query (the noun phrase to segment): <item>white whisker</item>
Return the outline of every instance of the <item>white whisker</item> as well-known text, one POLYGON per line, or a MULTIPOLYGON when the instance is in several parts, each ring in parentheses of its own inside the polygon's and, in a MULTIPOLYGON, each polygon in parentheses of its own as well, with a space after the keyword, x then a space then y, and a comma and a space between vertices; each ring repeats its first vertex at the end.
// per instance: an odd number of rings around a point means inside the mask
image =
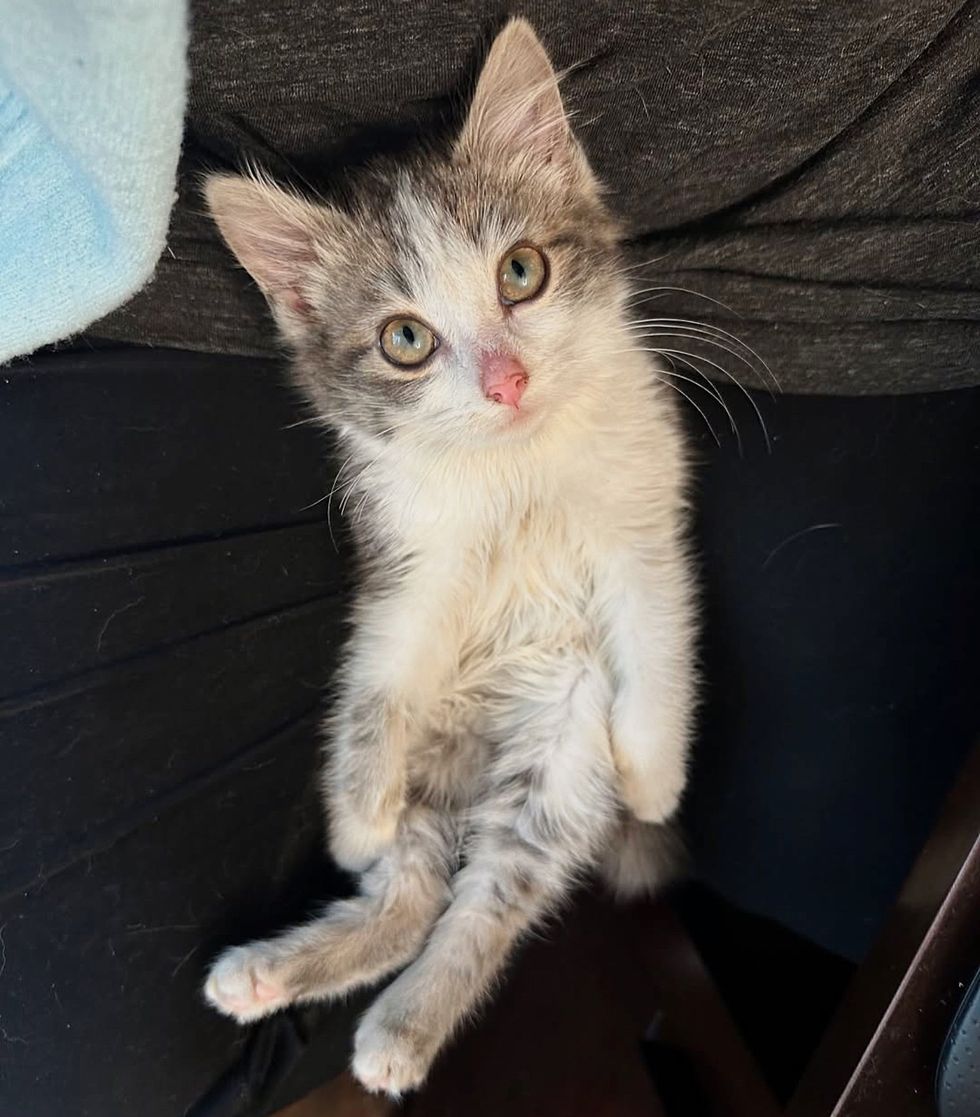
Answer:
POLYGON ((326 421, 319 415, 312 416, 300 419, 285 425, 280 429, 284 431, 289 430, 308 425, 317 425, 326 426, 326 421))
POLYGON ((675 330, 656 328, 645 325, 637 324, 628 328, 636 335, 643 338, 658 337, 675 337, 680 339, 698 342, 721 349, 745 365, 754 373, 758 371, 753 363, 744 355, 733 349, 715 336, 701 332, 693 332, 691 327, 675 330))
POLYGON ((692 379, 674 371, 669 374, 683 379, 707 392, 716 400, 725 412, 732 430, 736 438, 739 454, 742 454, 742 440, 733 413, 722 395, 701 370, 678 354, 670 356, 664 354, 664 358, 674 369, 673 360, 679 360, 704 380, 704 383, 692 379))
POLYGON ((752 396, 737 379, 734 375, 719 364, 700 354, 669 348, 662 349, 656 348, 645 348, 644 351, 683 356, 696 360, 701 360, 715 368, 725 376, 739 389, 749 402, 753 409, 760 424, 766 444, 767 452, 771 453, 772 448, 769 434, 760 410, 752 396))
POLYGON ((671 250, 660 256, 623 267, 621 270, 625 272, 633 272, 645 267, 650 266, 667 258, 671 255, 671 250))
POLYGON ((778 379, 772 369, 759 353, 738 336, 716 325, 693 320, 674 318, 652 318, 636 320, 630 324, 630 328, 641 325, 668 326, 677 324, 722 336, 743 348, 759 363, 771 379, 777 391, 782 391, 778 379))
POLYGON ((678 286, 659 285, 632 291, 631 302, 645 294, 655 292, 663 292, 667 293, 676 292, 684 293, 705 300, 721 307, 737 317, 743 316, 722 301, 693 290, 678 286))
POLYGON ((704 422, 716 443, 720 446, 721 442, 715 430, 704 411, 692 398, 677 385, 668 380, 661 379, 660 375, 655 372, 655 376, 658 382, 672 389, 682 396, 701 416, 704 422))

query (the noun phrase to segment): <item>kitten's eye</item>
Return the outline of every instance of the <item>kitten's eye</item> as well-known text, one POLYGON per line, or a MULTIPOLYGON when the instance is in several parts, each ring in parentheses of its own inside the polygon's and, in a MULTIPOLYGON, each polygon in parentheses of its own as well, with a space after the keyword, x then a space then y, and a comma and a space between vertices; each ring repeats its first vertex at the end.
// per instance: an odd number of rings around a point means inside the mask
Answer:
POLYGON ((543 255, 536 249, 528 245, 521 245, 510 250, 504 257, 500 264, 498 278, 498 287, 501 298, 506 305, 531 299, 541 291, 548 274, 547 264, 543 255))
POLYGON ((391 319, 383 328, 380 337, 380 344, 384 355, 394 364, 402 366, 416 366, 422 364, 436 349, 438 341, 433 332, 424 324, 414 319, 406 318, 391 319))

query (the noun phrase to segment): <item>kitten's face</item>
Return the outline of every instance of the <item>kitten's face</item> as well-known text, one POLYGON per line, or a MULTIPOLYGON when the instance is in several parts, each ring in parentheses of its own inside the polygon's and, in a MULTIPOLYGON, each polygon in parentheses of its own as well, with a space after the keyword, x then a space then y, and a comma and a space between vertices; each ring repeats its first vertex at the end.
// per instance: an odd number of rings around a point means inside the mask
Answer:
POLYGON ((323 253, 329 259, 311 293, 314 324, 298 345, 301 373, 319 408, 333 419, 378 432, 394 426, 440 440, 463 441, 523 433, 534 429, 569 397, 588 388, 590 370, 609 347, 608 324, 621 297, 609 224, 593 201, 567 196, 552 182, 508 175, 507 168, 451 161, 399 173, 387 190, 368 192, 363 212, 323 253))
POLYGON ((595 389, 591 372, 609 356, 626 291, 617 270, 616 229, 601 201, 582 152, 570 134, 548 58, 526 23, 514 20, 497 39, 486 64, 465 127, 451 155, 373 171, 352 188, 352 205, 343 211, 302 201, 266 183, 221 176, 208 184, 209 201, 225 237, 265 291, 282 330, 295 349, 298 376, 320 413, 335 426, 383 437, 396 435, 430 443, 478 446, 492 440, 527 437, 595 389))

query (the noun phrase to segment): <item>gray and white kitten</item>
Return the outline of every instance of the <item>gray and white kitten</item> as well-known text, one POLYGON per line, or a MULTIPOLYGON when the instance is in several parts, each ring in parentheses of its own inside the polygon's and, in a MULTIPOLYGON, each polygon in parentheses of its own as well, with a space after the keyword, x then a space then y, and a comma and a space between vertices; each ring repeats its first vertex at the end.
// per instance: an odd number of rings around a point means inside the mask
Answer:
POLYGON ((489 992, 522 934, 558 907, 577 879, 597 869, 625 895, 654 887, 668 870, 669 819, 683 791, 694 696, 692 576, 685 550, 685 458, 678 419, 631 327, 615 222, 565 116, 553 68, 529 23, 513 19, 492 45, 461 133, 449 154, 375 168, 353 185, 345 208, 304 200, 259 177, 213 176, 206 185, 207 201, 225 239, 267 296, 283 335, 295 353, 295 375, 348 454, 354 530, 363 566, 351 637, 328 730, 324 783, 331 852, 341 865, 361 873, 359 894, 276 938, 227 950, 210 969, 205 996, 220 1011, 246 1023, 294 1002, 332 998, 401 970, 363 1017, 356 1034, 352 1070, 367 1088, 397 1094, 421 1084, 442 1045, 489 992))

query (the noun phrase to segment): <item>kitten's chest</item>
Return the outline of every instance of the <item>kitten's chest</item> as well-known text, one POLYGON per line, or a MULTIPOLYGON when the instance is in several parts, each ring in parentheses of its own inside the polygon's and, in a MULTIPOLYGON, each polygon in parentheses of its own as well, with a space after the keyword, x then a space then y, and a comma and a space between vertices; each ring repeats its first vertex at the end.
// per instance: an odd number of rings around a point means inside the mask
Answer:
POLYGON ((586 639, 590 628, 594 587, 594 557, 581 525, 574 522, 563 508, 529 507, 480 542, 464 560, 467 568, 460 604, 459 624, 462 645, 491 646, 498 655, 531 647, 586 639))

